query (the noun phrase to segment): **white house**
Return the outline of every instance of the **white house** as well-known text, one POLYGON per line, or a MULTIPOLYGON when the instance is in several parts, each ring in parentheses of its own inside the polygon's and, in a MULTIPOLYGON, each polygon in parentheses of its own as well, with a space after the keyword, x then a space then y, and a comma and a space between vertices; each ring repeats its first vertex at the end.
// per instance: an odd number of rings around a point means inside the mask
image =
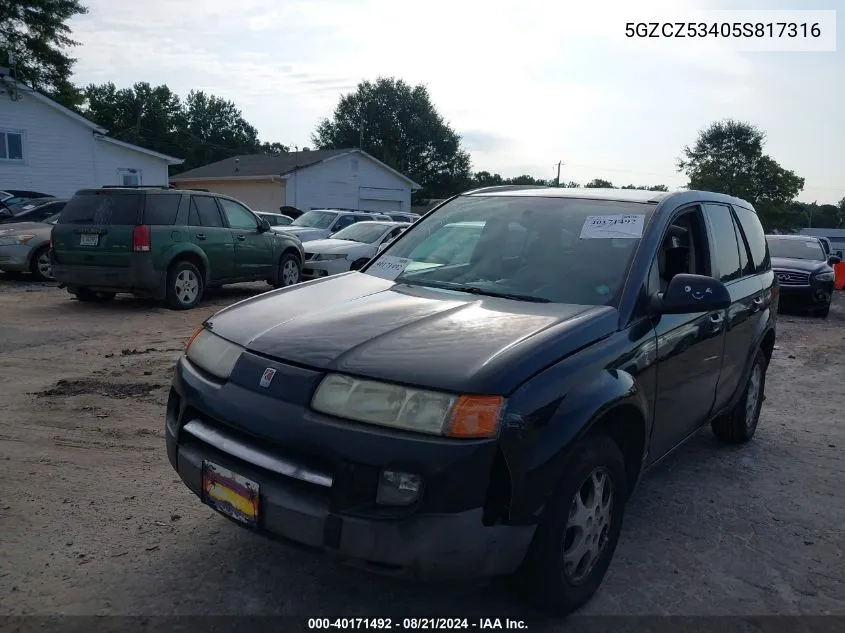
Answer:
POLYGON ((182 188, 197 188, 232 196, 257 211, 276 212, 283 206, 291 206, 303 211, 320 208, 390 212, 410 212, 411 192, 421 187, 414 181, 359 149, 340 149, 291 152, 278 155, 246 155, 229 158, 178 174, 171 178, 171 183, 182 188))
POLYGON ((60 197, 71 197, 78 189, 111 185, 152 185, 163 186, 168 184, 168 166, 182 164, 182 160, 105 136, 108 131, 37 92, 4 76, 0 69, 0 189, 32 190, 60 197))

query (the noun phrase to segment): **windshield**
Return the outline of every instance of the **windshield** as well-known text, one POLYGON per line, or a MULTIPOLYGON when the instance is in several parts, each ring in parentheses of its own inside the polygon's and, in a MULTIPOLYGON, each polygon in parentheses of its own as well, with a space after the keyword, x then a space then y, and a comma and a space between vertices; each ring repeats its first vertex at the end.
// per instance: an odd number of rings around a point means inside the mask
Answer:
POLYGON ((332 235, 333 239, 347 240, 352 241, 370 244, 379 240, 390 225, 367 222, 352 224, 332 235))
POLYGON ((291 226, 299 226, 322 229, 330 228, 337 215, 336 213, 321 211, 308 211, 300 216, 291 223, 291 226))
POLYGON ((826 260, 825 255, 819 242, 815 240, 803 240, 779 238, 767 237, 768 244, 771 257, 799 259, 817 261, 826 260))
POLYGON ((503 196, 461 196, 410 227, 367 267, 365 273, 405 283, 530 301, 596 305, 614 305, 623 286, 631 260, 655 205, 647 204, 549 197, 503 196))

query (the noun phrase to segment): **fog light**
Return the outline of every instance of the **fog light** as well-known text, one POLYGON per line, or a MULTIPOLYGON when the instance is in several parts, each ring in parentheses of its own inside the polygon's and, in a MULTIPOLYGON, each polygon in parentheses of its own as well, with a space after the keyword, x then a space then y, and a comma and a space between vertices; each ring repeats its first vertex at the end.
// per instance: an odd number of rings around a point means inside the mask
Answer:
POLYGON ((376 502, 383 505, 409 505, 418 499, 422 485, 422 478, 418 475, 399 471, 385 470, 381 472, 378 488, 376 502))

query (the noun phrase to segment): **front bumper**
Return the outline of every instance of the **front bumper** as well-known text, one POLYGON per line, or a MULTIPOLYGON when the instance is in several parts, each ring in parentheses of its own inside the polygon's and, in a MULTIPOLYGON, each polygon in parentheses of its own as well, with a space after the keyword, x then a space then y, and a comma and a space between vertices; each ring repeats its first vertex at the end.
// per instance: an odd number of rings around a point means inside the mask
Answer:
MULTIPOLYGON (((167 409, 166 441, 169 460, 189 489, 201 498, 202 461, 208 460, 257 482, 260 488, 260 510, 257 532, 317 549, 373 571, 425 579, 482 577, 513 573, 521 564, 534 532, 534 527, 485 523, 485 504, 496 443, 448 441, 338 421, 228 382, 222 385, 207 378, 183 358, 178 365, 167 409), (403 469, 423 475, 424 487, 420 500, 410 507, 380 507, 374 503, 378 476, 382 468, 403 469), (217 431, 217 441, 197 432, 195 428, 217 431), (275 439, 265 437, 270 423, 275 439)), ((272 364, 277 370, 275 381, 302 392, 308 370, 272 364)), ((261 369, 271 363, 262 359, 261 369)))
POLYGON ((350 271, 351 262, 346 259, 338 259, 334 260, 306 260, 303 265, 302 276, 304 280, 314 279, 342 273, 350 271))
POLYGON ((797 305, 816 307, 824 307, 830 303, 834 289, 834 281, 820 282, 811 278, 809 284, 803 285, 787 285, 781 284, 779 287, 780 303, 786 306, 797 305))
POLYGON ((25 272, 29 270, 30 266, 30 256, 32 252, 32 248, 27 245, 10 245, 8 246, 0 246, 0 270, 12 272, 25 272))

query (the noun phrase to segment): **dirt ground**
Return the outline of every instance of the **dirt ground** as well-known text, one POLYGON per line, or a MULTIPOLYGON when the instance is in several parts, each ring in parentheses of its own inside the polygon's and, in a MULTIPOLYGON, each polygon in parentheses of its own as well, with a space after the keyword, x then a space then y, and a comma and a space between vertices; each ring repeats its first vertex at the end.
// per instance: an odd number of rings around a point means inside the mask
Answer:
MULTIPOLYGON (((173 312, 145 300, 122 297, 105 305, 82 304, 53 286, 0 277, 0 614, 123 614, 132 615, 231 614, 379 616, 387 605, 414 615, 438 616, 468 610, 482 616, 531 616, 498 585, 419 585, 366 574, 242 531, 203 505, 182 485, 166 459, 163 436, 165 398, 172 368, 194 326, 220 307, 267 289, 262 283, 221 289, 194 311, 173 312)), ((828 320, 782 315, 760 426, 755 440, 744 447, 723 447, 705 430, 644 478, 630 503, 620 546, 601 590, 582 613, 684 615, 845 614, 845 427, 844 423, 845 297, 840 294, 828 320)))

